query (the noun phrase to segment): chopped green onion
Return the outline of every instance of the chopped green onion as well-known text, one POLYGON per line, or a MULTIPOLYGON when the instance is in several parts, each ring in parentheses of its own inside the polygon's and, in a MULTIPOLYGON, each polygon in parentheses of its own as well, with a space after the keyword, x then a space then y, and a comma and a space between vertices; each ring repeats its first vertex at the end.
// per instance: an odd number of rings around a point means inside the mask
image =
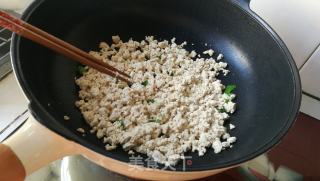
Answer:
POLYGON ((222 108, 220 109, 217 110, 221 113, 223 113, 228 112, 224 109, 226 108, 222 108))
POLYGON ((81 75, 85 75, 83 74, 88 71, 87 70, 85 67, 86 66, 80 65, 78 67, 78 73, 81 75))
POLYGON ((150 119, 149 122, 153 122, 160 123, 161 122, 160 119, 150 119))
POLYGON ((125 127, 124 121, 121 120, 120 123, 123 128, 125 127))
POLYGON ((148 84, 148 80, 146 80, 141 83, 143 86, 147 86, 148 84))
POLYGON ((150 103, 154 103, 156 101, 153 99, 147 99, 147 103, 150 104, 150 103))
POLYGON ((224 93, 228 95, 231 95, 234 90, 235 90, 236 86, 237 85, 232 84, 230 85, 229 85, 225 88, 224 93))
POLYGON ((115 123, 116 121, 119 125, 120 126, 123 128, 125 127, 124 121, 122 120, 116 120, 115 123))
POLYGON ((113 121, 118 124, 120 126, 124 128, 124 124, 123 120, 117 119, 113 121))

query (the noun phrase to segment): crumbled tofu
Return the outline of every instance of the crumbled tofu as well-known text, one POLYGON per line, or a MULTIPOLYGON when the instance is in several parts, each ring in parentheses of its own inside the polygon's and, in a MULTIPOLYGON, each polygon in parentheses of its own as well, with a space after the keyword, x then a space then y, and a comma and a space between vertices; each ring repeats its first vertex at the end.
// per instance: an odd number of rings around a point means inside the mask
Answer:
POLYGON ((222 139, 227 139, 231 136, 230 135, 229 133, 225 133, 224 135, 223 133, 222 139))
POLYGON ((227 141, 225 141, 221 143, 222 147, 225 148, 230 147, 230 143, 227 141))
POLYGON ((197 54, 194 50, 190 52, 189 57, 193 58, 196 57, 197 54))
POLYGON ((235 109, 236 104, 234 102, 228 101, 230 102, 225 103, 223 106, 226 111, 232 113, 236 110, 235 109))
POLYGON ((210 49, 205 51, 204 50, 203 54, 209 54, 207 55, 212 56, 214 54, 214 50, 210 49))
POLYGON ((65 115, 63 118, 65 119, 63 120, 70 120, 70 117, 65 115))
POLYGON ((108 151, 116 149, 117 146, 115 145, 111 145, 107 144, 105 147, 107 151, 108 149, 108 151))
POLYGON ((235 128, 236 127, 232 124, 229 124, 230 131, 231 130, 235 128))
POLYGON ((93 133, 97 131, 92 129, 91 128, 90 133, 93 133))
POLYGON ((80 133, 85 133, 85 130, 82 128, 77 128, 77 131, 80 133))
POLYGON ((222 149, 222 145, 220 141, 221 140, 217 140, 213 142, 212 145, 213 150, 214 148, 214 153, 220 153, 222 149))
MULTIPOLYGON (((106 150, 116 149, 118 145, 130 154, 136 152, 145 154, 151 157, 157 162, 167 165, 175 165, 180 159, 184 158, 184 153, 190 151, 197 151, 199 156, 204 155, 208 149, 212 148, 216 154, 228 148, 237 140, 229 134, 224 126, 224 122, 235 109, 234 94, 228 95, 223 93, 225 86, 216 77, 220 74, 227 74, 227 62, 217 62, 212 58, 203 58, 193 50, 189 52, 184 47, 187 43, 178 44, 175 39, 159 41, 152 36, 148 36, 143 40, 139 42, 131 39, 123 43, 119 36, 112 36, 113 44, 109 45, 103 42, 99 45, 101 52, 91 52, 91 54, 130 75, 133 83, 129 88, 125 83, 89 67, 85 75, 75 80, 80 89, 79 94, 80 99, 75 104, 80 110, 85 120, 93 128, 89 131, 95 134, 105 145, 106 150), (220 111, 222 108, 225 112, 220 111)), ((204 53, 212 56, 214 52, 211 48, 204 53)), ((83 133, 84 129, 80 128, 76 130, 83 133)))
POLYGON ((231 144, 235 142, 236 142, 236 137, 230 137, 227 139, 227 143, 228 142, 231 144))
POLYGON ((113 43, 118 44, 120 41, 121 40, 119 36, 118 35, 116 36, 112 36, 112 39, 113 43))
POLYGON ((223 54, 219 54, 217 57, 218 62, 219 61, 223 59, 223 54))

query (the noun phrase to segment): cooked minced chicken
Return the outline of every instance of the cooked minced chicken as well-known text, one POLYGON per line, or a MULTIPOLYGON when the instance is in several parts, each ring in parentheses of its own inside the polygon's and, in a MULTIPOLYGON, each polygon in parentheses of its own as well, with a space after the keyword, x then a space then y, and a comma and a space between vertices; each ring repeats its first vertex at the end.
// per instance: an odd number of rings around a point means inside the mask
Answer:
POLYGON ((134 83, 130 87, 125 83, 91 68, 86 67, 86 72, 75 81, 80 88, 79 95, 80 99, 76 103, 88 124, 92 127, 92 132, 105 143, 107 150, 112 150, 121 145, 124 150, 132 152, 132 150, 152 157, 155 161, 168 165, 173 165, 184 157, 184 153, 190 150, 198 152, 199 156, 203 155, 211 146, 216 154, 231 146, 237 139, 227 134, 227 129, 224 125, 224 121, 229 117, 228 113, 235 112, 234 93, 224 93, 225 86, 216 77, 221 73, 227 75, 227 63, 217 61, 213 58, 195 58, 198 54, 194 51, 189 52, 183 47, 187 43, 177 44, 174 37, 171 41, 159 41, 150 36, 140 42, 131 40, 124 42, 117 36, 112 36, 113 44, 109 45, 104 42, 100 43, 100 52, 89 52, 97 58, 129 74, 134 83))

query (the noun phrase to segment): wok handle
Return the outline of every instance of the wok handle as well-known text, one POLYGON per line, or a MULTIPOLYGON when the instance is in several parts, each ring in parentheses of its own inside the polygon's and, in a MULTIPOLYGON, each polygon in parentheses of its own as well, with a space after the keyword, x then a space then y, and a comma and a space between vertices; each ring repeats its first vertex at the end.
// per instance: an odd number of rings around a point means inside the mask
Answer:
POLYGON ((36 121, 31 115, 28 120, 24 124, 24 125, 0 145, 0 181, 4 180, 8 180, 19 181, 24 179, 28 175, 42 167, 56 160, 65 156, 74 154, 78 151, 76 151, 75 143, 68 140, 62 137, 51 131, 36 121))
POLYGON ((247 12, 253 17, 257 20, 267 28, 271 30, 269 31, 272 31, 269 25, 257 14, 252 10, 251 9, 250 4, 251 0, 231 0, 233 1, 237 4, 243 9, 247 12))

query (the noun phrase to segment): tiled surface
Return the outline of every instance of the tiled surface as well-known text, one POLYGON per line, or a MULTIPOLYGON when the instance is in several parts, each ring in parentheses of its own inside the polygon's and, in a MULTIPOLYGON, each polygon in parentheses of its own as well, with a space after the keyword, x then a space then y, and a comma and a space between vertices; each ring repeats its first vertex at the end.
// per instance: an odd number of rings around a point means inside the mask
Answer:
POLYGON ((320 1, 316 0, 251 0, 250 4, 250 8, 256 13, 272 27, 286 44, 288 48, 296 62, 298 68, 301 68, 304 63, 320 43, 320 38, 319 34, 320 28, 320 24, 317 22, 320 22, 320 1))
POLYGON ((302 98, 301 104, 300 111, 315 118, 320 120, 320 101, 310 97, 304 94, 303 93, 302 98))
POLYGON ((13 73, 8 74, 3 80, 0 81, 0 131, 4 128, 10 123, 17 117, 27 109, 27 101, 22 92, 22 91, 18 85, 17 81, 16 81, 13 73))
POLYGON ((303 91, 304 91, 316 97, 319 97, 320 99, 320 45, 317 50, 315 52, 309 59, 305 64, 300 71, 302 86, 303 91))

